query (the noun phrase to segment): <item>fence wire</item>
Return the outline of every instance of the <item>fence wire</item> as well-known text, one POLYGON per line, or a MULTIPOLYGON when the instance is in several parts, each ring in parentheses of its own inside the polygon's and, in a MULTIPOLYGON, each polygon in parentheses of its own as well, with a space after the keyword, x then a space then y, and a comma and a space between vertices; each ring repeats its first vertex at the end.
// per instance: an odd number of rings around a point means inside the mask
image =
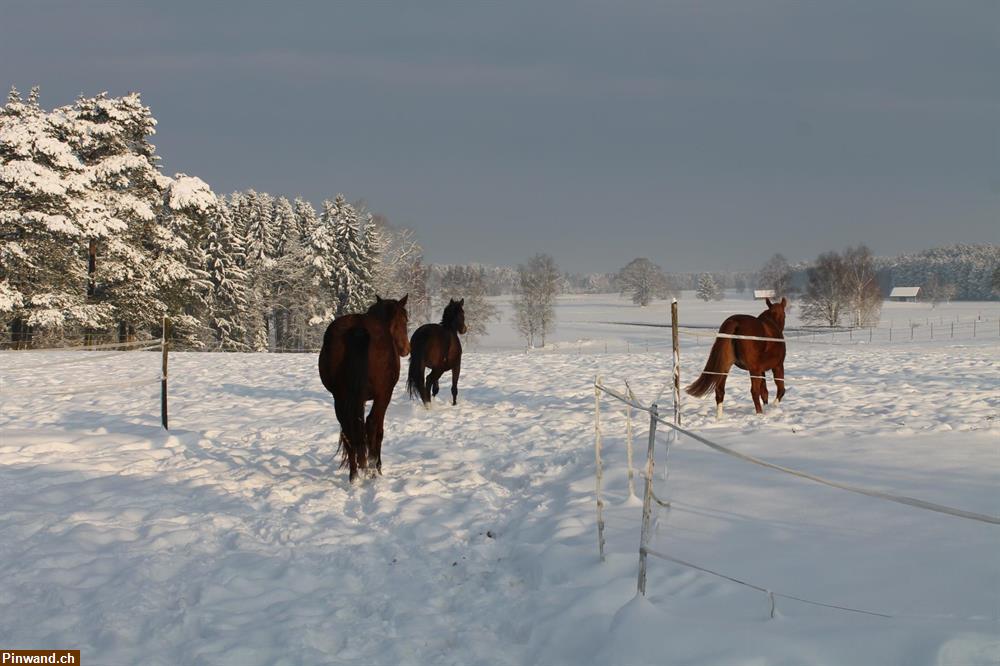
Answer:
MULTIPOLYGON (((1000 517, 968 511, 915 498, 830 480, 799 470, 779 465, 739 452, 710 440, 661 417, 656 415, 657 421, 690 438, 721 453, 743 460, 747 462, 834 488, 879 499, 890 501, 926 510, 985 523, 1000 525, 1000 517)), ((648 413, 652 413, 651 408, 631 400, 611 389, 596 383, 595 387, 620 401, 630 405, 636 409, 648 413)))

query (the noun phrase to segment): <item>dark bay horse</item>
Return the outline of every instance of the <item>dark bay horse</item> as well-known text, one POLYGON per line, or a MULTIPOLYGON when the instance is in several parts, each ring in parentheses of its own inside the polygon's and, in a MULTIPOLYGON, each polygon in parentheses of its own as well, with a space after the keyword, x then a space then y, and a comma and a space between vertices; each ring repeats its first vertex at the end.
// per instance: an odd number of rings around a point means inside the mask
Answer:
POLYGON ((410 349, 407 337, 407 295, 400 300, 382 299, 376 296, 376 301, 365 314, 350 314, 335 319, 326 330, 319 358, 319 373, 324 386, 333 394, 337 419, 341 426, 339 446, 342 467, 349 466, 351 482, 355 480, 359 469, 367 469, 369 460, 373 461, 377 472, 381 475, 381 449, 384 419, 391 396, 400 374, 400 357, 408 354, 410 349), (365 421, 365 402, 374 401, 371 411, 365 421))
POLYGON ((458 301, 451 299, 445 308, 440 324, 425 324, 416 330, 410 340, 411 353, 407 383, 407 388, 411 398, 419 395, 425 406, 430 406, 432 390, 435 397, 439 391, 438 380, 445 371, 452 370, 452 392, 453 405, 457 404, 458 383, 461 366, 462 347, 458 335, 466 333, 464 298, 458 301), (426 367, 432 369, 425 381, 424 372, 426 367))
MULTIPOLYGON (((699 378, 686 388, 686 393, 699 398, 714 388, 717 406, 717 418, 721 418, 727 375, 732 365, 749 371, 751 378, 751 393, 757 414, 762 413, 762 401, 766 406, 768 399, 765 372, 772 369, 776 388, 776 404, 780 402, 785 393, 783 364, 786 352, 785 342, 736 339, 719 337, 714 343, 703 371, 699 378)), ((767 338, 783 338, 787 300, 783 297, 779 303, 773 303, 765 298, 768 309, 756 317, 740 314, 731 316, 725 320, 719 329, 719 333, 767 338)))

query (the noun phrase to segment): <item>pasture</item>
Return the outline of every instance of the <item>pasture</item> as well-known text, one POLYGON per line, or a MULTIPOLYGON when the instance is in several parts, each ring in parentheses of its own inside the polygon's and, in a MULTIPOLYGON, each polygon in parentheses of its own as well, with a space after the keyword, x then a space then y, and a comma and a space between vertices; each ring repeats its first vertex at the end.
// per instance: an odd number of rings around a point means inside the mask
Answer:
MULTIPOLYGON (((428 412, 398 384, 386 417, 382 478, 351 486, 335 452, 339 431, 330 397, 318 380, 315 354, 171 353, 171 431, 160 429, 156 385, 95 394, 44 396, 44 390, 89 383, 140 381, 159 372, 159 353, 136 352, 44 370, 36 367, 80 353, 3 352, 0 434, 0 643, 80 648, 87 663, 106 664, 763 664, 996 664, 1000 646, 1000 528, 827 489, 733 460, 683 438, 671 443, 668 479, 658 458, 655 488, 673 507, 657 510, 652 548, 782 593, 893 615, 889 619, 780 601, 774 620, 761 593, 665 561, 651 560, 646 600, 634 598, 641 508, 626 488, 624 411, 606 400, 603 413, 608 559, 599 563, 594 512, 593 379, 599 373, 610 386, 627 380, 643 403, 652 399, 670 375, 669 332, 598 323, 608 321, 669 321, 665 304, 642 310, 612 295, 562 298, 553 353, 519 353, 507 320, 494 325, 495 334, 466 349, 457 407, 442 393, 428 412)), ((788 393, 782 405, 754 416, 745 377, 730 378, 725 420, 716 423, 713 399, 684 400, 684 425, 738 451, 834 479, 993 515, 1000 514, 1000 352, 996 304, 890 304, 882 318, 980 317, 994 328, 977 339, 865 344, 788 344, 788 393)), ((699 305, 681 300, 682 323, 716 325, 732 312, 760 313, 761 304, 737 299, 699 305)), ((682 383, 694 378, 707 357, 707 341, 683 340, 682 383)), ((636 418, 636 440, 641 443, 645 425, 636 418)))

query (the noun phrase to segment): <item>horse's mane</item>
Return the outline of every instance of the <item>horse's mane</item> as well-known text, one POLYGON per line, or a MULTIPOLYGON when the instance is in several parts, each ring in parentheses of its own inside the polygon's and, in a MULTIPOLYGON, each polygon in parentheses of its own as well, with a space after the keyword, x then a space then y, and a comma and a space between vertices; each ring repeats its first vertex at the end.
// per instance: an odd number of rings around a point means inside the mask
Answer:
POLYGON ((452 300, 445 308, 442 315, 441 326, 449 327, 463 310, 462 303, 452 300))

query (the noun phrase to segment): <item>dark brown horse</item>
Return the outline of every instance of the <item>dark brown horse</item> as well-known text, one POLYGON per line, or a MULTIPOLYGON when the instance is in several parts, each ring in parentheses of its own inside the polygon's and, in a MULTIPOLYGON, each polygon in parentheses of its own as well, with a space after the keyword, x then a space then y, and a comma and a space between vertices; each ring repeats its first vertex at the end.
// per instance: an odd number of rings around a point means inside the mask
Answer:
POLYGON ((452 370, 452 392, 453 405, 457 404, 458 383, 461 366, 462 347, 458 335, 466 333, 464 298, 458 301, 451 299, 444 311, 440 324, 425 324, 416 330, 410 340, 411 353, 407 383, 407 388, 411 398, 419 395, 425 406, 429 406, 431 399, 431 391, 435 397, 439 392, 438 380, 445 371, 452 370), (426 367, 432 369, 425 381, 424 372, 426 367))
MULTIPOLYGON (((768 399, 765 372, 772 369, 776 388, 776 404, 780 402, 785 393, 783 365, 786 351, 784 342, 727 338, 719 336, 713 345, 703 372, 686 390, 692 396, 701 397, 714 388, 717 406, 717 418, 721 418, 727 375, 732 365, 748 371, 751 377, 751 393, 757 413, 762 413, 762 401, 766 406, 768 399)), ((728 317, 720 327, 719 333, 762 338, 783 338, 787 300, 783 297, 779 303, 773 303, 765 298, 768 309, 757 317, 739 314, 728 317)))
POLYGON ((355 480, 359 469, 367 469, 369 460, 373 461, 377 471, 381 475, 381 450, 384 418, 392 393, 400 374, 400 357, 408 354, 406 295, 398 301, 376 297, 376 301, 365 314, 350 314, 335 319, 327 328, 319 358, 319 373, 324 386, 333 394, 337 419, 341 426, 339 449, 341 456, 341 467, 349 466, 351 482, 355 480), (365 402, 373 401, 371 412, 365 421, 365 402))

